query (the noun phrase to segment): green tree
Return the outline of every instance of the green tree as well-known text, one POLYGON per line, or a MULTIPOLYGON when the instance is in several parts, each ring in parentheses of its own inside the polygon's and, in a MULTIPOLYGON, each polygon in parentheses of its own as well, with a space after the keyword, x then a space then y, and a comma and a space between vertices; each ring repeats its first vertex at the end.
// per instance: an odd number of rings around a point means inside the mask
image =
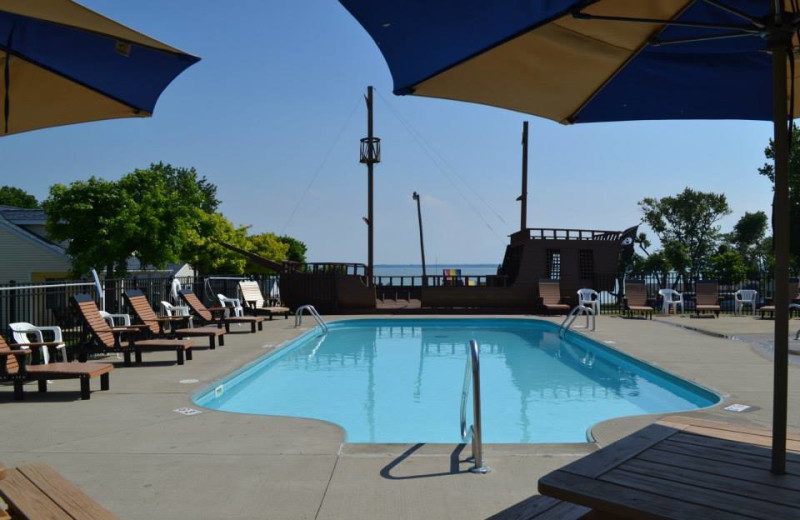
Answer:
MULTIPOLYGON (((800 144, 800 131, 797 126, 793 124, 790 140, 789 159, 789 190, 790 232, 790 252, 793 263, 797 264, 800 257, 800 144)), ((770 139, 764 152, 768 162, 758 169, 759 174, 766 176, 773 183, 773 192, 775 179, 774 162, 774 140, 770 139)))
POLYGON ((53 239, 68 242, 67 252, 73 257, 73 270, 80 275, 92 268, 102 266, 108 276, 123 276, 126 272, 128 258, 137 257, 142 265, 163 268, 167 263, 180 261, 187 241, 198 236, 204 223, 208 228, 209 214, 204 209, 217 202, 208 198, 217 188, 198 178, 195 171, 159 164, 143 170, 135 170, 115 182, 94 178, 73 183, 68 187, 57 185, 51 187, 50 195, 44 204, 48 216, 47 229, 53 239))
MULTIPOLYGON (((648 225, 658 237, 669 256, 670 247, 673 252, 680 251, 680 247, 685 248, 686 272, 691 278, 696 278, 708 264, 710 258, 714 253, 720 238, 720 227, 716 224, 722 217, 730 213, 725 195, 695 191, 687 187, 684 191, 675 196, 660 198, 646 198, 639 202, 643 215, 642 222, 648 225)), ((678 265, 673 264, 677 271, 678 265)), ((673 258, 669 257, 671 263, 673 258)))
POLYGON ((753 213, 746 212, 739 220, 732 231, 728 236, 729 241, 737 253, 742 256, 747 268, 747 278, 756 279, 765 271, 765 255, 762 247, 768 224, 768 219, 765 213, 761 211, 753 213))
POLYGON ((748 272, 748 267, 744 259, 738 252, 731 250, 724 250, 710 258, 709 267, 709 274, 713 277, 718 279, 722 282, 729 283, 738 283, 746 280, 748 272))
MULTIPOLYGON (((290 245, 272 233, 264 233, 247 237, 248 246, 247 250, 262 257, 279 263, 286 260, 290 249, 290 245)), ((271 274, 271 271, 265 267, 248 260, 245 269, 248 274, 271 274)))
POLYGON ((92 177, 87 181, 78 181, 71 183, 69 187, 59 184, 51 186, 48 197, 43 204, 47 217, 46 227, 49 236, 57 241, 67 242, 66 251, 72 258, 72 270, 75 275, 80 276, 97 267, 105 269, 107 277, 124 274, 131 251, 129 237, 132 227, 129 216, 134 212, 137 205, 128 193, 118 188, 117 183, 92 177))
POLYGON ((34 196, 19 188, 10 186, 2 186, 0 189, 0 205, 14 206, 19 208, 36 209, 40 207, 40 205, 35 196, 34 196))
POLYGON ((276 237, 278 240, 288 245, 288 254, 286 259, 292 261, 300 263, 306 263, 306 257, 307 247, 305 243, 292 237, 285 235, 276 237))
POLYGON ((190 230, 181 252, 181 258, 203 274, 243 274, 246 264, 246 260, 243 256, 228 249, 219 243, 223 242, 247 250, 247 227, 237 227, 229 220, 221 214, 217 213, 210 214, 204 213, 197 221, 197 226, 190 230))

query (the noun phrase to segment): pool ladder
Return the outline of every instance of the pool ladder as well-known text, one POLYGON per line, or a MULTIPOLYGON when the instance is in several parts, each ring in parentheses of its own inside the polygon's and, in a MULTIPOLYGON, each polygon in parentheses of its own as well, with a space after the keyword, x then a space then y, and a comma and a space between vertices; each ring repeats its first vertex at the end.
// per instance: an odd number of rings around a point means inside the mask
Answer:
POLYGON ((303 310, 307 311, 313 317, 317 324, 321 329, 323 334, 327 334, 329 331, 327 324, 324 320, 320 315, 313 305, 303 305, 297 309, 295 317, 295 328, 302 326, 302 322, 303 310))
POLYGON ((469 344, 469 352, 467 356, 462 390, 460 414, 460 431, 463 442, 468 442, 472 439, 472 456, 466 460, 474 463, 474 467, 470 468, 469 472, 484 474, 491 470, 488 466, 483 465, 482 452, 481 402, 480 379, 480 361, 477 341, 472 339, 469 344), (466 410, 470 387, 470 382, 473 389, 473 402, 474 424, 468 427, 466 423, 466 410))
POLYGON ((580 304, 572 309, 565 319, 564 319, 559 328, 559 337, 563 338, 566 333, 573 325, 579 315, 586 315, 586 324, 585 328, 589 330, 590 317, 591 319, 591 331, 596 331, 596 319, 594 311, 589 307, 580 304))

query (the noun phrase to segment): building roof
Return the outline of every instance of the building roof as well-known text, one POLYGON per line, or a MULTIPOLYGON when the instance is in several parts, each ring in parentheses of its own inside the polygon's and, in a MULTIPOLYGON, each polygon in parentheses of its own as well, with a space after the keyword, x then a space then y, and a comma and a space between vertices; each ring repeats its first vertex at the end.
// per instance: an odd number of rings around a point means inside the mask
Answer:
POLYGON ((13 224, 21 225, 44 224, 46 221, 46 215, 44 209, 27 209, 4 205, 0 205, 0 215, 13 224))

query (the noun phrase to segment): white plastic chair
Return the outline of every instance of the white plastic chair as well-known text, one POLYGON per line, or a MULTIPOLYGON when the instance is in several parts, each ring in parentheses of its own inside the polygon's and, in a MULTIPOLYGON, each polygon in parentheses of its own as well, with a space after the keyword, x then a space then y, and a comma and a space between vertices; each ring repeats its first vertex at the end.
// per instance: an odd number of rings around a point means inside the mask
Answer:
POLYGON ((241 302, 238 298, 229 298, 222 294, 216 294, 220 302, 221 306, 226 308, 226 316, 228 312, 227 308, 233 310, 235 317, 244 317, 244 311, 241 302))
POLYGON ((118 326, 131 327, 131 320, 130 315, 126 314, 112 314, 101 310, 100 313, 104 320, 113 328, 118 326))
POLYGON ((599 315, 599 297, 598 292, 594 290, 589 288, 582 288, 577 291, 578 297, 578 304, 590 308, 593 312, 595 316, 599 315))
POLYGON ((190 313, 189 306, 176 306, 166 301, 161 301, 160 304, 163 314, 169 317, 176 316, 187 317, 188 327, 193 329, 193 318, 190 313))
POLYGON ((747 290, 743 289, 741 290, 737 290, 734 295, 735 305, 735 314, 743 313, 743 307, 746 305, 750 305, 752 314, 755 314, 758 292, 755 290, 747 290))
MULTIPOLYGON (((56 354, 61 353, 62 362, 67 362, 67 357, 66 346, 63 342, 61 327, 55 326, 48 326, 38 327, 26 322, 16 322, 9 325, 14 341, 19 344, 30 343, 45 343, 44 334, 45 332, 53 334, 49 342, 60 343, 56 348, 56 354), (30 336, 34 336, 32 341, 30 336)), ((40 347, 42 363, 48 364, 50 360, 49 349, 45 346, 40 347)), ((21 349, 30 349, 26 346, 22 346, 21 349)))
POLYGON ((680 308, 680 312, 684 314, 684 302, 682 293, 672 289, 661 289, 657 292, 663 298, 662 309, 663 314, 669 314, 670 308, 677 314, 679 306, 680 308))

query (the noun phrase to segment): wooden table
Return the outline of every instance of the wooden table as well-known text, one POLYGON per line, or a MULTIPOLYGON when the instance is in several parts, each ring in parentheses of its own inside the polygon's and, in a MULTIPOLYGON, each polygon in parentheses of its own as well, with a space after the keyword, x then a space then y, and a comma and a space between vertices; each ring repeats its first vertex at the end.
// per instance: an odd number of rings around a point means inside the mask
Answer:
MULTIPOLYGON (((781 476, 770 473, 770 456, 768 432, 703 421, 666 423, 654 424, 539 479, 539 493, 592 508, 598 511, 623 518, 646 519, 726 520, 747 519, 800 519, 800 454, 789 452, 787 458, 787 474, 781 476)), ((800 451, 800 436, 790 435, 787 445, 790 450, 800 451)))

